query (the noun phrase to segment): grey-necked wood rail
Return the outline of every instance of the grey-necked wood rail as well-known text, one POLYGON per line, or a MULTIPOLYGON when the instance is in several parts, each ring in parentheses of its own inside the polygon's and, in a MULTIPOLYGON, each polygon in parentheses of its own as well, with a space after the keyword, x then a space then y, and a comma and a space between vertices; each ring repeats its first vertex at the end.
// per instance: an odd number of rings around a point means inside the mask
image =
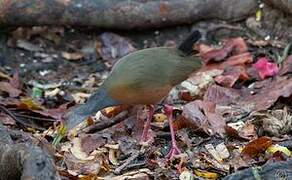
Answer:
MULTIPOLYGON (((182 42, 178 48, 162 47, 149 48, 133 52, 120 59, 114 66, 108 77, 94 94, 90 96, 86 103, 75 107, 64 115, 66 129, 71 129, 79 123, 103 108, 123 104, 136 105, 141 104, 150 106, 147 120, 145 124, 142 136, 142 141, 147 140, 147 134, 154 111, 153 105, 159 102, 168 95, 169 91, 176 85, 187 79, 190 74, 201 67, 201 63, 199 59, 191 56, 192 48, 193 43, 197 41, 201 36, 198 31, 194 31, 182 42)), ((171 158, 176 154, 180 152, 176 144, 172 121, 172 107, 168 105, 164 105, 164 110, 169 122, 171 132, 172 144, 172 148, 167 156, 171 158)))

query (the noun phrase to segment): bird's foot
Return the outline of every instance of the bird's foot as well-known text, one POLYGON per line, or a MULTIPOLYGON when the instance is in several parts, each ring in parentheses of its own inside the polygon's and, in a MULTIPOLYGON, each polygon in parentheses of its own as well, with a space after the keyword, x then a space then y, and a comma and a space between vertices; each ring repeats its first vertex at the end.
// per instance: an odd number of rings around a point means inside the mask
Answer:
POLYGON ((165 113, 168 118, 170 128, 171 136, 171 148, 169 152, 166 156, 166 158, 168 158, 170 160, 174 158, 174 156, 180 154, 181 152, 177 146, 175 138, 175 133, 173 125, 173 107, 168 105, 165 105, 164 108, 165 113))
POLYGON ((144 143, 148 141, 148 132, 150 128, 151 121, 153 116, 154 110, 154 106, 152 105, 148 105, 150 106, 146 106, 148 107, 147 120, 144 125, 143 131, 142 134, 140 141, 140 143, 144 143))
POLYGON ((176 143, 172 143, 172 144, 171 148, 169 152, 166 156, 166 158, 168 158, 170 160, 174 158, 175 156, 181 153, 180 149, 177 147, 176 143))
POLYGON ((143 145, 147 145, 150 140, 148 138, 148 134, 147 132, 144 136, 143 133, 140 140, 140 144, 143 145))

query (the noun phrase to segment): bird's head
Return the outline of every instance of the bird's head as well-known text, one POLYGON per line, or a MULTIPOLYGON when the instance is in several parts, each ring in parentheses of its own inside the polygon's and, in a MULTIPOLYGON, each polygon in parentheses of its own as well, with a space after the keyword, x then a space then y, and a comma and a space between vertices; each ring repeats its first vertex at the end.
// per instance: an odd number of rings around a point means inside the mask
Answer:
POLYGON ((88 118, 88 115, 82 111, 82 107, 78 106, 71 109, 62 116, 62 119, 60 124, 58 127, 57 132, 57 136, 54 138, 53 145, 57 145, 63 138, 67 133, 77 125, 87 118, 88 118))

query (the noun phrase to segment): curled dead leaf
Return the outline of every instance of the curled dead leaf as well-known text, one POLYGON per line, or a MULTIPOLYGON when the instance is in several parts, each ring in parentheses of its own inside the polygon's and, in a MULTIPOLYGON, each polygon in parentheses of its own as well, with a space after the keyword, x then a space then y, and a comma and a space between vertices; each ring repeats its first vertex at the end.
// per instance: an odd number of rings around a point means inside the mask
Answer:
POLYGON ((243 155, 248 157, 253 158, 259 155, 267 150, 267 148, 271 146, 272 144, 272 140, 270 138, 266 137, 261 137, 259 138, 254 140, 248 143, 243 149, 241 153, 243 155))
POLYGON ((127 110, 130 107, 127 105, 117 105, 119 106, 114 106, 106 108, 101 111, 102 114, 108 118, 112 118, 114 117, 123 111, 127 110))
POLYGON ((62 57, 68 60, 79 60, 83 58, 84 57, 83 53, 79 52, 75 52, 71 53, 67 52, 62 52, 62 57))
POLYGON ((185 127, 185 126, 189 127, 202 130, 208 134, 212 134, 217 133, 221 135, 225 132, 224 126, 226 125, 224 119, 220 115, 215 113, 215 104, 209 102, 197 100, 184 105, 183 108, 182 117, 180 116, 174 122, 174 128, 185 127))
POLYGON ((292 72, 292 55, 289 56, 284 60, 280 70, 279 73, 280 75, 291 74, 292 72))
POLYGON ((2 81, 4 82, 0 82, 0 91, 8 93, 10 97, 18 97, 22 92, 22 91, 12 86, 10 83, 6 82, 2 81))
POLYGON ((197 47, 199 51, 199 55, 203 60, 205 63, 209 63, 212 60, 216 62, 222 61, 226 58, 232 54, 235 55, 241 54, 247 52, 247 46, 243 39, 240 37, 236 38, 232 38, 224 41, 223 43, 224 43, 222 47, 218 49, 214 49, 208 48, 205 46, 197 46, 197 47))
POLYGON ((260 82, 260 87, 256 89, 254 89, 255 94, 250 94, 246 96, 243 96, 240 101, 237 102, 238 105, 244 106, 248 105, 252 109, 250 110, 256 111, 265 110, 275 103, 278 99, 280 97, 287 97, 291 96, 292 92, 292 79, 286 76, 280 77, 279 76, 273 79, 268 79, 260 82))
POLYGON ((241 96, 239 91, 235 89, 223 87, 216 85, 211 85, 207 90, 204 96, 204 100, 207 101, 214 102, 212 103, 223 105, 229 105, 234 102, 237 102, 240 98, 241 96))

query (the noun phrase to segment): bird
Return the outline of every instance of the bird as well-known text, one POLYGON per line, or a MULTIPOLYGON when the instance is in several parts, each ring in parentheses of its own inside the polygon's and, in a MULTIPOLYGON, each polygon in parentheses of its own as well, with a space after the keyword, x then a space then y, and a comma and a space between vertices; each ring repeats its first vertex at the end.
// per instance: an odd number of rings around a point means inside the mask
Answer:
MULTIPOLYGON (((146 105, 149 109, 147 119, 142 134, 141 141, 147 141, 147 134, 154 111, 154 105, 160 102, 166 97, 172 88, 188 78, 191 73, 197 70, 201 67, 201 62, 199 58, 192 55, 193 50, 192 45, 202 37, 199 31, 195 30, 176 48, 170 47, 158 47, 142 49, 131 53, 123 57, 116 62, 108 76, 96 91, 88 99, 84 104, 78 105, 69 110, 63 117, 64 121, 64 125, 67 131, 71 129, 84 120, 98 111, 108 107, 120 105, 146 105)), ((180 151, 176 143, 175 134, 172 123, 173 119, 172 114, 173 106, 165 104, 164 107, 164 111, 168 119, 171 133, 171 148, 166 157, 171 158, 180 153, 180 151)))

